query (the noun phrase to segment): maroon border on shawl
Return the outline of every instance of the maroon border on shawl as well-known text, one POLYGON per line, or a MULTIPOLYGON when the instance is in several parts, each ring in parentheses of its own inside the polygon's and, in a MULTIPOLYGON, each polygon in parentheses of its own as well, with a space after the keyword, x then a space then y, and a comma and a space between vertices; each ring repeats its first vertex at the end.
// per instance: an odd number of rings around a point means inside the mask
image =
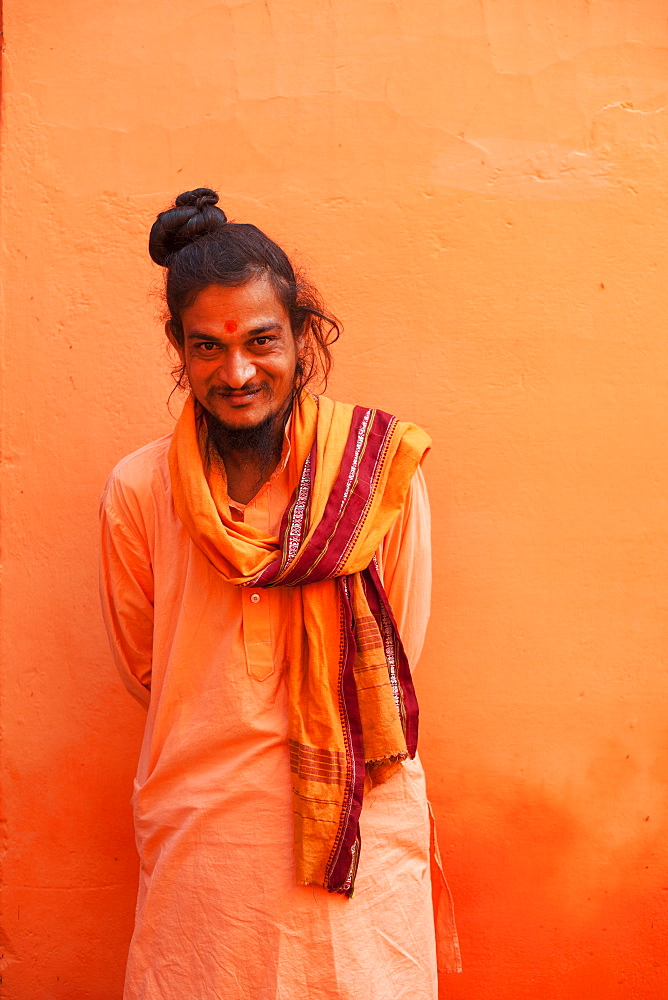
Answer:
MULTIPOLYGON (((326 505, 321 519, 307 547, 282 580, 281 584, 290 585, 313 569, 312 564, 325 551, 325 557, 319 560, 317 574, 309 582, 327 578, 332 575, 338 561, 333 554, 334 548, 341 550, 349 542, 351 527, 347 515, 343 521, 350 531, 333 532, 341 516, 341 508, 348 482, 348 475, 354 461, 360 429, 366 415, 371 412, 356 405, 354 412, 339 471, 326 505), (335 533, 333 546, 326 545, 335 533)), ((352 491, 345 506, 348 515, 348 504, 354 491, 352 491)), ((366 453, 364 447, 359 464, 366 453)))
POLYGON ((356 865, 359 855, 359 821, 363 800, 365 777, 365 761, 362 729, 354 670, 357 649, 354 640, 354 617, 346 576, 337 578, 342 611, 342 646, 340 668, 340 715, 349 763, 349 778, 341 813, 341 820, 326 869, 325 886, 329 891, 342 893, 349 897, 353 892, 356 865))
POLYGON ((371 498, 379 465, 385 454, 390 433, 396 422, 396 418, 382 411, 370 410, 357 406, 354 410, 350 432, 346 443, 339 473, 324 510, 323 515, 307 547, 280 581, 280 585, 314 582, 331 577, 349 548, 364 512, 371 498), (368 423, 364 443, 355 463, 358 441, 364 420, 368 416, 368 423), (354 474, 352 485, 347 487, 351 470, 354 474))
MULTIPOLYGON (((275 560, 248 585, 251 586, 270 586, 286 565, 287 555, 288 535, 301 491, 304 485, 305 472, 309 469, 309 497, 303 522, 300 530, 299 545, 301 545, 308 528, 310 520, 310 509, 315 471, 317 448, 317 444, 315 440, 312 448, 301 472, 296 486, 282 517, 279 533, 279 542, 281 549, 281 557, 275 560)), ((280 585, 285 584, 282 579, 280 585)))
POLYGON ((361 573, 369 606, 382 634, 381 604, 384 612, 391 622, 395 649, 397 654, 396 660, 397 676, 403 702, 405 717, 404 735, 409 756, 414 759, 417 750, 419 719, 419 709, 409 664, 392 610, 374 561, 372 561, 368 568, 361 573))

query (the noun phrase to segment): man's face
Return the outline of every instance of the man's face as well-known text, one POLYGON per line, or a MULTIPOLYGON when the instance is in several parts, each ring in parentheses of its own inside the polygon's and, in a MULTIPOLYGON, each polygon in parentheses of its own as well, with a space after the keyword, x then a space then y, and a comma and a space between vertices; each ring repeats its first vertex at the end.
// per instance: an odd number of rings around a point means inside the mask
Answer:
POLYGON ((181 317, 184 334, 183 348, 176 344, 168 327, 168 335, 185 365, 191 389, 201 405, 230 429, 252 428, 269 417, 284 412, 294 388, 299 342, 292 331, 287 313, 277 296, 268 277, 263 276, 238 287, 211 285, 201 291, 191 306, 183 310, 181 317))

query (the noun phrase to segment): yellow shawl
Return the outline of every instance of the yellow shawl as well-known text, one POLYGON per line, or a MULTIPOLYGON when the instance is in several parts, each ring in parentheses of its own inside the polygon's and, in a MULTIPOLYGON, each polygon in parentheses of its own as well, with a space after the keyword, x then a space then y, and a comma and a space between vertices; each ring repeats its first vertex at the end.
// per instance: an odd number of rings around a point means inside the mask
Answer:
POLYGON ((169 459, 175 508, 192 539, 227 582, 238 586, 291 587, 291 643, 288 675, 290 760, 293 778, 295 853, 298 882, 352 895, 359 854, 359 818, 366 779, 372 783, 385 780, 404 758, 415 755, 417 739, 417 704, 405 655, 373 556, 403 506, 413 474, 431 444, 427 435, 419 428, 377 410, 356 407, 303 393, 292 410, 290 472, 297 486, 284 515, 279 535, 268 537, 252 527, 231 518, 223 474, 204 462, 193 397, 188 399, 174 433, 169 459))

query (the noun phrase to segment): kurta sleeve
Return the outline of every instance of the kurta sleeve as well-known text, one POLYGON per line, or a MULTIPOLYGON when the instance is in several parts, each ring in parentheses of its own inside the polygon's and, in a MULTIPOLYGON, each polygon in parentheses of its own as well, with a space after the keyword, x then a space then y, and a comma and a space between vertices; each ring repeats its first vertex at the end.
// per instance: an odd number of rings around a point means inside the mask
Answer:
POLYGON ((151 676, 153 636, 153 576, 150 555, 146 541, 130 514, 119 490, 111 481, 102 499, 100 508, 101 528, 100 585, 103 614, 114 659, 124 684, 130 693, 145 706, 149 704, 151 676))
POLYGON ((431 525, 428 495, 422 470, 419 466, 413 477, 403 509, 383 541, 379 551, 380 572, 399 630, 411 669, 416 665, 421 653, 430 611, 431 589, 431 525))

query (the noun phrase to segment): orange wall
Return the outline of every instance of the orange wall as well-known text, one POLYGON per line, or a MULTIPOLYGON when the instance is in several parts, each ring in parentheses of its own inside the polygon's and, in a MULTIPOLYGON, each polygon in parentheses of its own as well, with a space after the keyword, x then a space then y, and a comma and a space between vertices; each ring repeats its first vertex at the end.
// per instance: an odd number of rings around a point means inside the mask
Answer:
POLYGON ((168 363, 150 285, 159 277, 144 252, 149 223, 179 190, 204 183, 218 187, 230 217, 256 223, 299 254, 346 325, 331 391, 342 398, 377 404, 426 425, 436 441, 427 469, 435 515, 436 586, 430 635, 418 676, 423 706, 423 750, 459 918, 466 972, 445 983, 444 996, 469 1000, 663 1000, 666 996, 668 665, 666 393, 668 370, 668 24, 664 0, 282 0, 5 0, 3 148, 4 299, 2 721, 4 737, 6 996, 9 1000, 119 1000, 137 874, 128 799, 143 717, 114 677, 98 610, 96 588, 96 501, 110 468, 122 455, 170 429, 168 363))

